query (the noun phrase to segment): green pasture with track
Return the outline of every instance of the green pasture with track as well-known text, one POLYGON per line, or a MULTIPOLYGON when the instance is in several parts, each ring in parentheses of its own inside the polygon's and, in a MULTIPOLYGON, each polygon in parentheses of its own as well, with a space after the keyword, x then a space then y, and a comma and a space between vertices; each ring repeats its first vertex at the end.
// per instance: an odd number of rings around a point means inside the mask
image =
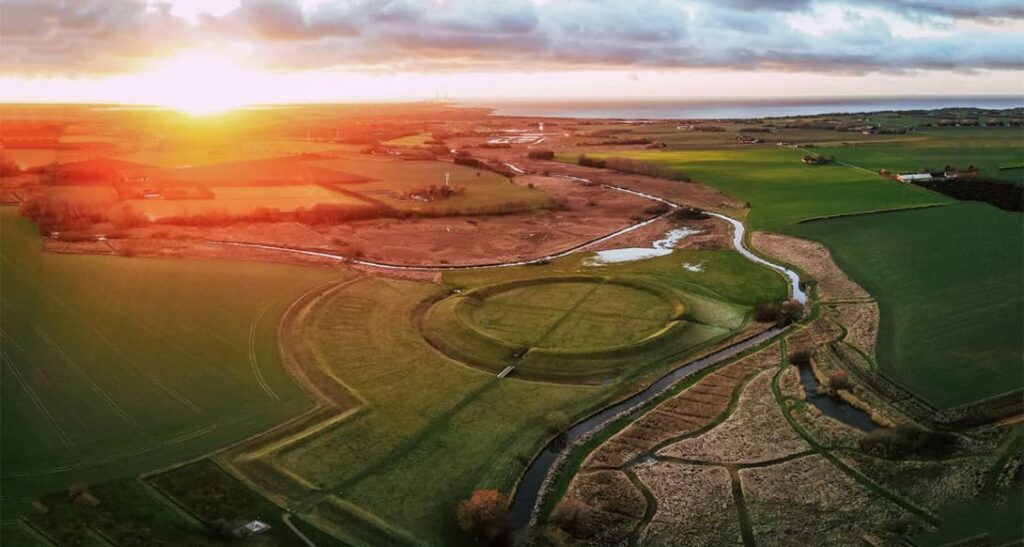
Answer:
POLYGON ((24 508, 26 500, 47 492, 64 490, 73 481, 95 482, 128 476, 201 454, 276 424, 310 406, 310 399, 279 366, 276 339, 277 320, 286 307, 304 291, 325 281, 346 276, 337 270, 222 261, 148 259, 42 253, 36 228, 11 209, 2 210, 2 300, 2 477, 4 509, 24 508))
POLYGON ((876 358, 881 371, 936 406, 946 408, 993 396, 1024 387, 1020 356, 1024 353, 1024 289, 1020 277, 1024 267, 1024 218, 1018 213, 1002 211, 985 204, 961 203, 950 206, 811 222, 789 227, 785 232, 826 243, 841 267, 877 299, 882 310, 876 358))

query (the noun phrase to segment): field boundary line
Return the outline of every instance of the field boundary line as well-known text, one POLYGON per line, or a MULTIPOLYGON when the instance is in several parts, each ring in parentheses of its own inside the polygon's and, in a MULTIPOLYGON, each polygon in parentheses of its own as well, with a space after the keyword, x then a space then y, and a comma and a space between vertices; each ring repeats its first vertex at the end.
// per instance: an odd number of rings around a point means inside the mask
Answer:
MULTIPOLYGON (((424 545, 419 540, 404 530, 396 528, 373 513, 365 510, 337 495, 332 494, 321 502, 329 504, 365 526, 405 545, 424 545)), ((337 523, 325 518, 330 527, 337 528, 337 523)), ((316 510, 311 511, 311 516, 315 516, 316 510)), ((345 529, 339 528, 343 534, 345 529)))
POLYGON ((819 216, 802 219, 793 224, 800 224, 831 220, 852 217, 879 215, 884 214, 940 207, 945 207, 953 205, 953 203, 923 203, 925 204, 911 205, 901 207, 853 212, 819 216))
POLYGON ((158 485, 141 476, 137 476, 136 481, 152 498, 181 516, 189 522, 201 528, 205 525, 202 519, 180 503, 176 498, 171 495, 158 485))
POLYGON ((281 519, 292 532, 309 547, 317 547, 316 543, 311 540, 292 523, 291 519, 292 513, 285 511, 282 515, 281 519))
MULTIPOLYGON (((878 172, 874 171, 839 160, 833 158, 833 162, 838 165, 842 166, 867 174, 875 176, 880 176, 878 172)), ((819 155, 801 146, 794 146, 792 147, 809 155, 819 155)))
POLYGON ((43 530, 39 528, 26 517, 23 516, 16 519, 14 523, 21 526, 27 533, 43 543, 54 547, 58 547, 59 543, 47 533, 43 530))
MULTIPOLYGON (((0 475, 4 477, 29 477, 47 475, 112 463, 119 460, 138 456, 177 444, 203 435, 225 425, 233 425, 243 421, 247 418, 243 416, 227 422, 215 422, 199 430, 191 431, 170 439, 163 440, 136 448, 108 454, 102 457, 91 460, 81 461, 71 464, 43 469, 9 472, 0 475)), ((201 459, 206 456, 202 456, 193 460, 201 459)), ((173 463, 171 467, 178 466, 173 463)))
MULTIPOLYGON (((286 449, 291 445, 303 439, 317 434, 363 412, 369 409, 365 406, 357 406, 318 421, 303 429, 290 434, 265 446, 239 455, 236 459, 242 461, 250 461, 263 458, 276 452, 286 449)), ((252 442, 258 442, 258 439, 251 439, 252 442)))

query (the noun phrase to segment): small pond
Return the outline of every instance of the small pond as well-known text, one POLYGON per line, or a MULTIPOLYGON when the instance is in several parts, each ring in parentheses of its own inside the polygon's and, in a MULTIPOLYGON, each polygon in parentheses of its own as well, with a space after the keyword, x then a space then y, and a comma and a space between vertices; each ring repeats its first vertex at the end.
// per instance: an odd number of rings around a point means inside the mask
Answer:
POLYGON ((868 413, 851 405, 837 397, 833 397, 821 392, 819 383, 808 365, 798 366, 806 400, 825 415, 838 420, 848 425, 864 431, 871 431, 880 427, 870 417, 868 413))

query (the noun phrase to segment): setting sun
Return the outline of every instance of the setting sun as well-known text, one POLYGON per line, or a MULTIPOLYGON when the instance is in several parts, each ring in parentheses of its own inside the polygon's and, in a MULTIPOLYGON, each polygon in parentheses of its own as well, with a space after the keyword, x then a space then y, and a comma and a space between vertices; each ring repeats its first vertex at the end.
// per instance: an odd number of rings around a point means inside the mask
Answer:
POLYGON ((138 73, 139 78, 124 82, 125 92, 143 99, 150 99, 154 104, 192 115, 201 116, 216 114, 253 104, 254 96, 245 90, 259 89, 259 83, 266 75, 246 65, 242 46, 223 50, 208 48, 183 51, 169 58, 155 62, 150 69, 138 73))

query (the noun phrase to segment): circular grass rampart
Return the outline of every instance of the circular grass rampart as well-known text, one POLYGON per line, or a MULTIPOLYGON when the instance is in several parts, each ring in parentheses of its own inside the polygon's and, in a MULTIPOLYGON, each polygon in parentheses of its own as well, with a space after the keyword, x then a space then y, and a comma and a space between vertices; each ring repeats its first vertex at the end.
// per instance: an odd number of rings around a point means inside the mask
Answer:
POLYGON ((684 320, 684 302, 675 291, 648 281, 626 277, 568 276, 522 280, 489 285, 451 296, 435 303, 425 311, 421 323, 424 337, 435 347, 456 360, 496 373, 511 365, 515 367, 515 375, 522 378, 573 383, 597 383, 619 376, 624 371, 667 358, 691 348, 694 341, 690 331, 701 327, 684 320))

